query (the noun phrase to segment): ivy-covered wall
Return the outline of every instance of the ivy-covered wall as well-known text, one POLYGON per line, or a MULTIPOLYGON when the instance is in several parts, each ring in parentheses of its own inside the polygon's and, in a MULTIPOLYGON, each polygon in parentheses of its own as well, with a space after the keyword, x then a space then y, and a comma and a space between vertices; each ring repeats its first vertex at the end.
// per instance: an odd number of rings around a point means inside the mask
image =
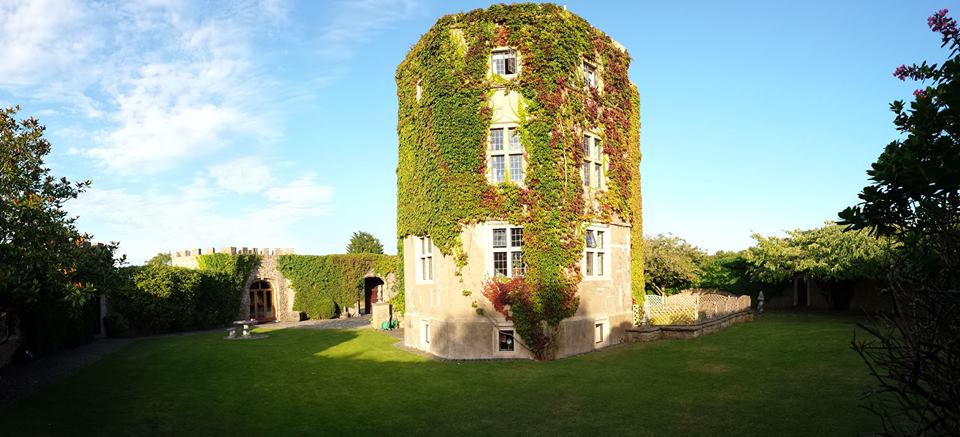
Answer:
POLYGON ((529 305, 513 305, 513 318, 522 332, 518 316, 532 327, 544 322, 552 326, 575 313, 578 304, 576 292, 581 276, 579 265, 584 247, 583 231, 588 222, 631 223, 632 289, 638 300, 643 296, 642 232, 640 183, 639 94, 627 76, 630 58, 618 44, 577 16, 551 3, 502 5, 441 17, 410 51, 397 70, 399 155, 398 170, 398 237, 429 235, 443 255, 452 255, 460 266, 476 261, 467 259, 459 236, 463 226, 497 218, 524 226, 524 259, 527 264, 522 297, 529 305), (527 166, 524 188, 509 182, 494 186, 485 179, 487 138, 491 119, 488 95, 499 88, 522 94, 520 130, 527 166), (585 197, 579 169, 584 158, 581 140, 585 132, 599 133, 603 141, 607 169, 607 189, 594 199, 585 197), (521 73, 509 81, 489 74, 491 49, 507 46, 517 50, 521 73), (584 59, 597 65, 600 87, 587 87, 581 70, 584 59))
POLYGON ((363 291, 364 279, 368 273, 386 278, 388 274, 399 272, 399 257, 395 256, 374 254, 341 254, 320 256, 302 255, 283 255, 279 257, 278 268, 283 275, 290 280, 295 291, 294 310, 305 312, 311 319, 332 318, 338 310, 356 304, 359 293, 363 291))

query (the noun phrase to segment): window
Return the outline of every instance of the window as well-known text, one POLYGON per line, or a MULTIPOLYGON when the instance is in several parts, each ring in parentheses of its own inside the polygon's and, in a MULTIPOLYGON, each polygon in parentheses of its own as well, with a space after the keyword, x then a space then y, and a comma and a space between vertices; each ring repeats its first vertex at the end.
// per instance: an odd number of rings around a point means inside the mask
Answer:
POLYGON ((586 85, 592 88, 597 88, 597 78, 595 68, 587 62, 583 62, 583 70, 584 78, 586 85))
POLYGON ((492 54, 492 72, 501 76, 508 76, 517 74, 516 52, 511 49, 506 49, 504 50, 495 50, 492 54))
POLYGON ((422 344, 425 346, 430 344, 431 335, 430 328, 430 322, 427 320, 421 320, 422 344))
POLYGON ((418 267, 419 273, 418 278, 420 282, 427 282, 433 280, 433 269, 432 242, 431 237, 418 237, 416 242, 418 257, 418 267))
POLYGON ((598 323, 595 323, 595 343, 603 343, 604 339, 604 323, 600 322, 596 322, 598 323))
POLYGON ((519 129, 515 127, 490 129, 488 159, 490 167, 490 182, 496 184, 511 181, 521 185, 524 179, 524 163, 523 148, 520 138, 519 129))
POLYGON ((585 237, 584 270, 585 277, 602 277, 605 275, 606 231, 594 229, 587 229, 585 237))
POLYGON ((498 351, 503 352, 511 352, 515 350, 514 339, 514 330, 509 330, 499 329, 498 332, 498 351))
POLYGON ((520 227, 504 227, 492 229, 493 257, 493 273, 495 276, 512 277, 519 277, 525 275, 525 265, 523 261, 522 249, 523 243, 523 229, 520 227))
POLYGON ((592 187, 598 189, 603 189, 605 184, 604 177, 603 153, 600 139, 592 135, 584 135, 583 140, 583 158, 584 160, 582 169, 583 183, 584 187, 592 187))

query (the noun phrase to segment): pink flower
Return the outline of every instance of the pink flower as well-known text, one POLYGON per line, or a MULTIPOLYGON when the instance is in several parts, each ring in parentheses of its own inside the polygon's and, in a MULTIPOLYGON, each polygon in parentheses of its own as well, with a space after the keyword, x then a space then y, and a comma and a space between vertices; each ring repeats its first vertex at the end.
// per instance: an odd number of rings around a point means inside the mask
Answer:
POLYGON ((917 99, 921 99, 926 97, 927 96, 925 91, 922 89, 916 89, 913 93, 913 94, 917 99))
POLYGON ((899 65, 901 66, 897 67, 893 73, 893 76, 903 81, 908 77, 916 73, 916 67, 908 67, 904 65, 899 65))
POLYGON ((941 9, 929 17, 928 18, 928 25, 932 31, 941 33, 945 39, 952 36, 956 36, 958 33, 957 23, 955 19, 947 17, 948 9, 941 9))

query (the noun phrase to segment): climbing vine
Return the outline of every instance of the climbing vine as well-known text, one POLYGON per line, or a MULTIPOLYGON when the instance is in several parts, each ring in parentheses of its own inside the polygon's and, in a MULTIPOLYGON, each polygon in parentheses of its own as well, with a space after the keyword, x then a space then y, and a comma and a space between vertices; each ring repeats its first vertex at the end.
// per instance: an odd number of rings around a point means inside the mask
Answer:
POLYGON ((399 258, 395 256, 372 254, 343 254, 320 256, 296 255, 281 255, 278 260, 278 268, 283 275, 292 281, 292 285, 296 292, 294 299, 294 310, 305 312, 310 318, 331 318, 343 308, 355 304, 363 289, 364 278, 369 275, 386 276, 399 270, 399 258))
POLYGON ((579 264, 584 246, 583 230, 588 222, 632 223, 631 244, 634 295, 643 299, 639 129, 639 95, 627 76, 630 58, 615 42, 581 18, 553 4, 503 5, 442 17, 419 41, 397 69, 399 157, 398 170, 398 235, 401 240, 409 235, 430 236, 440 252, 454 258, 460 268, 468 262, 460 237, 463 226, 497 218, 524 226, 524 259, 528 267, 522 280, 510 282, 509 293, 492 293, 510 302, 500 307, 537 357, 547 357, 559 323, 575 313, 579 303, 576 291, 581 278, 579 264), (488 183, 485 175, 487 138, 492 116, 488 95, 495 86, 522 95, 520 133, 527 164, 525 188, 509 182, 495 186, 488 183), (608 166, 606 191, 585 197, 579 170, 584 159, 581 141, 585 132, 600 133, 608 166), (506 80, 488 75, 490 50, 506 45, 517 50, 521 66, 516 80, 506 80), (588 87, 581 72, 583 60, 596 64, 600 83, 598 88, 588 87))
POLYGON ((198 269, 211 272, 223 273, 229 275, 236 285, 238 290, 242 289, 245 282, 260 263, 261 259, 259 255, 243 254, 238 254, 234 255, 223 253, 214 253, 198 256, 198 269))

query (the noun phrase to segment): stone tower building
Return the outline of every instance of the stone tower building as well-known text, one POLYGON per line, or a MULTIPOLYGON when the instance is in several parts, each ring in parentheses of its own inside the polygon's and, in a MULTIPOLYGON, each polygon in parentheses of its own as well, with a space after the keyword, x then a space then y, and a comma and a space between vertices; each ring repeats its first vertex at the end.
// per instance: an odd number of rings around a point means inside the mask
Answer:
POLYGON ((503 5, 442 17, 411 50, 396 72, 399 99, 398 230, 404 262, 405 344, 446 358, 543 358, 569 356, 621 342, 626 328, 632 326, 632 289, 642 294, 642 241, 639 162, 639 96, 627 73, 630 60, 624 47, 563 7, 547 4, 503 5))

